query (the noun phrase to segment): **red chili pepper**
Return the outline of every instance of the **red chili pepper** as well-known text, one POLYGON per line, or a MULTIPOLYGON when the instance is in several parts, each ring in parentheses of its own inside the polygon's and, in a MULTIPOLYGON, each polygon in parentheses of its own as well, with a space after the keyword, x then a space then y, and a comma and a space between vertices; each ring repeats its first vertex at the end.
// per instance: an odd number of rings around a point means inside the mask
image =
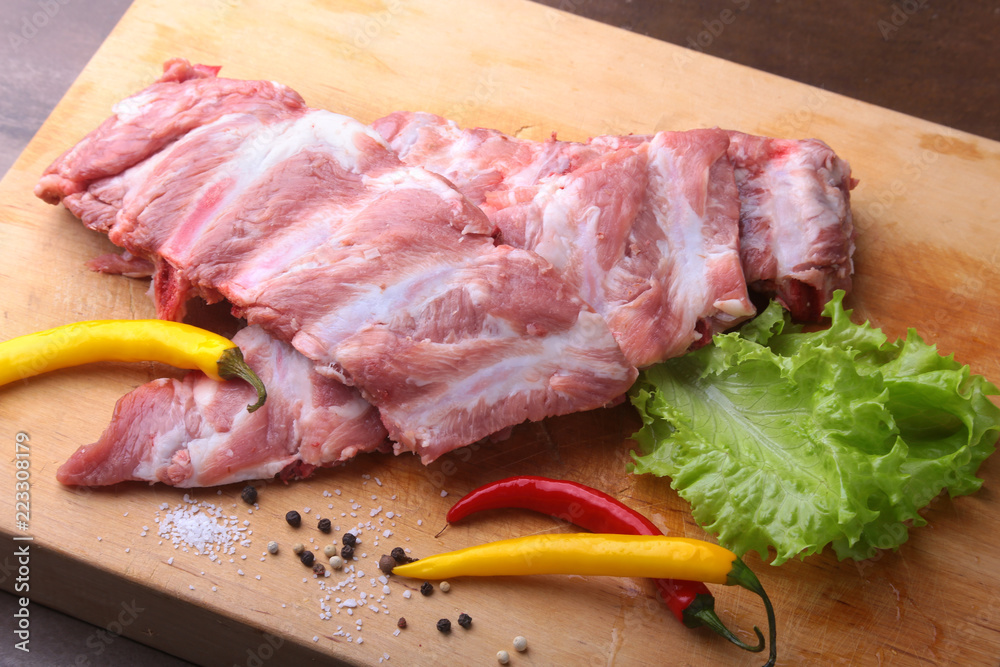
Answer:
MULTIPOLYGON (((591 487, 576 482, 533 476, 518 476, 487 484, 472 491, 457 502, 447 514, 447 522, 453 523, 482 510, 519 508, 542 512, 597 533, 609 533, 643 535, 662 535, 661 531, 647 518, 609 495, 591 487)), ((757 627, 753 627, 758 639, 758 645, 748 645, 733 634, 723 623, 714 610, 715 599, 705 584, 698 582, 656 578, 655 582, 660 595, 677 618, 688 627, 707 626, 734 644, 748 651, 760 652, 765 646, 763 635, 757 627)))

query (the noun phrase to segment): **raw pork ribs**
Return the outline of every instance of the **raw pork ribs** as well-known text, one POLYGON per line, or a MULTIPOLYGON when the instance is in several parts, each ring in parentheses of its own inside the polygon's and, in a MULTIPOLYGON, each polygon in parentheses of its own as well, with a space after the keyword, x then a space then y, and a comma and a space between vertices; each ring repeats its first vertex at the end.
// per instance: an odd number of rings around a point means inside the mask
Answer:
POLYGON ((122 399, 102 440, 76 453, 58 473, 64 483, 103 484, 134 478, 185 486, 211 485, 277 474, 300 476, 392 441, 395 452, 414 451, 424 462, 522 422, 601 407, 626 393, 639 368, 682 353, 755 313, 746 285, 779 297, 801 316, 813 317, 835 288, 849 288, 853 239, 849 204, 850 168, 822 143, 774 140, 718 130, 662 132, 646 137, 599 137, 585 143, 522 141, 492 130, 464 130, 437 116, 399 112, 366 127, 351 118, 307 107, 299 95, 278 83, 217 78, 217 69, 175 59, 157 83, 116 105, 114 115, 50 166, 35 189, 44 201, 63 204, 90 228, 104 233, 126 253, 94 260, 95 269, 150 277, 158 317, 182 319, 188 299, 225 300, 252 326, 237 337, 271 389, 267 409, 251 415, 239 413, 245 389, 234 383, 215 385, 199 374, 148 384, 122 399))

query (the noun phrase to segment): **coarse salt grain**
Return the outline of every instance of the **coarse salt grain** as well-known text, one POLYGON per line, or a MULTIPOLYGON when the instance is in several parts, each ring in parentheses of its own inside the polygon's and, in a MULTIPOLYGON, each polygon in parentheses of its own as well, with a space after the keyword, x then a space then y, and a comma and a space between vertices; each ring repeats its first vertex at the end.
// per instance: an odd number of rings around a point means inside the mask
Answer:
POLYGON ((241 539, 238 528, 234 528, 235 520, 228 521, 222 515, 218 507, 204 502, 193 503, 185 493, 185 500, 189 505, 178 505, 163 517, 158 530, 159 536, 171 539, 175 547, 193 548, 200 554, 215 552, 231 553, 235 551, 235 543, 249 542, 241 539))

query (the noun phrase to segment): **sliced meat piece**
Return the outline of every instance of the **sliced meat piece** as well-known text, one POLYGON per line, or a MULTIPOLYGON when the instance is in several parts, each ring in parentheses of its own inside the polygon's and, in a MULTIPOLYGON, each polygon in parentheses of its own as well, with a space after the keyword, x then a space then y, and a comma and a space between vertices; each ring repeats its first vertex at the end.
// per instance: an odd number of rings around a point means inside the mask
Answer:
POLYGON ((153 85, 115 105, 114 114, 98 128, 56 160, 44 173, 33 192, 48 203, 55 204, 70 194, 83 193, 93 181, 121 173, 125 169, 138 164, 187 132, 209 121, 230 113, 250 113, 262 118, 285 115, 290 111, 306 108, 303 99, 289 88, 272 82, 219 79, 214 77, 220 68, 192 64, 179 58, 166 62, 163 76, 153 85))
MULTIPOLYGON (((127 119, 83 141, 95 153, 104 146, 118 156, 116 164, 134 166, 66 191, 63 203, 90 227, 107 233, 113 242, 155 263, 154 286, 158 316, 177 319, 191 296, 229 300, 235 311, 293 346, 316 363, 318 372, 357 387, 378 409, 399 451, 417 451, 425 461, 525 420, 596 408, 625 393, 636 376, 602 319, 581 300, 577 291, 536 253, 494 244, 492 223, 442 176, 402 164, 377 133, 357 121, 324 111, 293 108, 261 115, 241 102, 220 115, 215 95, 208 95, 203 124, 197 123, 198 103, 185 109, 183 130, 166 131, 174 140, 151 151, 139 141, 132 149, 141 159, 129 157, 121 138, 135 135, 127 119), (483 391, 494 384, 505 391, 483 391)), ((187 84, 202 89, 214 79, 195 78, 157 86, 138 95, 132 118, 163 117, 154 107, 173 109, 187 84)), ((61 178, 53 187, 87 181, 73 167, 74 158, 49 168, 61 178)))
POLYGON ((494 130, 466 129, 433 114, 397 112, 373 124, 405 163, 435 171, 449 179, 491 218, 504 242, 542 254, 580 293, 582 298, 605 318, 629 362, 640 367, 679 355, 755 313, 748 297, 739 258, 739 201, 732 167, 728 159, 728 135, 719 129, 660 133, 652 137, 599 137, 586 144, 556 141, 536 142, 517 139, 494 130))
POLYGON ((118 401, 110 425, 96 443, 79 448, 56 473, 60 483, 72 485, 106 485, 131 480, 159 482, 181 487, 213 486, 252 479, 270 478, 286 469, 311 469, 348 460, 359 452, 373 451, 386 443, 386 433, 375 408, 362 399, 357 391, 315 372, 312 362, 284 343, 275 339, 256 326, 240 330, 233 339, 269 389, 265 406, 250 414, 245 407, 255 396, 254 390, 243 381, 216 382, 198 371, 187 374, 183 380, 161 379, 142 385, 118 401))
POLYGON ((735 167, 741 202, 741 254, 747 281, 754 290, 779 299, 798 320, 816 321, 836 289, 851 291, 855 232, 850 207, 850 191, 856 183, 851 177, 850 166, 822 141, 777 139, 730 132, 729 157, 735 167))

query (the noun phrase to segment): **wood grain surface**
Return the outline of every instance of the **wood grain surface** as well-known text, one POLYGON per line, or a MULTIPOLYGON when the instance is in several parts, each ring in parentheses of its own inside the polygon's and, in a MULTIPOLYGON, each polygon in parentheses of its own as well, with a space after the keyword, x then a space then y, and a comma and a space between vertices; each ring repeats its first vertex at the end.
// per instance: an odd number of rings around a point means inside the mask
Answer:
MULTIPOLYGON (((4 338, 79 319, 150 316, 145 283, 88 272, 83 262, 112 247, 60 208, 46 206, 30 194, 43 167, 107 116, 113 103, 154 81, 164 60, 177 55, 222 67, 224 76, 282 81, 300 92, 308 103, 369 121, 396 109, 426 110, 526 137, 580 139, 596 134, 718 126, 778 136, 823 138, 851 163, 860 182, 853 201, 859 231, 855 312, 897 336, 910 327, 992 380, 1000 380, 1000 362, 992 341, 1000 298, 1000 238, 994 185, 1000 175, 1000 144, 520 0, 497 2, 290 2, 283 5, 245 0, 209 3, 140 1, 132 6, 0 185, 0 282, 4 338)), ((323 591, 289 552, 296 539, 320 547, 320 533, 292 532, 281 519, 287 509, 309 507, 341 523, 383 519, 389 531, 362 561, 365 591, 380 597, 381 587, 369 585, 377 555, 400 543, 420 555, 496 538, 568 528, 526 512, 498 512, 435 536, 453 499, 476 485, 511 474, 538 473, 590 482, 638 508, 671 533, 704 537, 665 480, 628 476, 624 468, 637 418, 628 405, 521 426, 509 441, 468 446, 425 469, 410 457, 368 456, 295 485, 262 483, 260 510, 249 515, 236 487, 191 492, 195 500, 221 504, 253 529, 252 544, 219 563, 157 542, 156 519, 184 499, 184 490, 125 483, 109 489, 66 489, 55 483, 54 470, 79 446, 97 439, 118 396, 172 369, 142 363, 68 370, 0 389, 0 431, 9 449, 0 466, 8 491, 0 496, 0 533, 32 536, 31 599, 71 613, 202 665, 294 664, 394 662, 460 664, 487 663, 519 633, 532 643, 516 664, 759 664, 760 657, 743 654, 711 634, 684 629, 655 601, 649 581, 558 577, 454 582, 451 593, 403 598, 413 582, 392 581, 383 608, 321 618, 323 591), (30 435, 32 515, 26 534, 14 527, 14 436, 23 431, 30 435), (475 618, 472 629, 440 636, 433 622, 464 612, 475 618), (284 545, 278 557, 261 556, 270 538, 284 545), (398 616, 406 616, 409 628, 394 636, 398 616)), ((749 557, 776 604, 781 664, 906 665, 996 665, 1000 649, 1000 590, 994 580, 1000 544, 999 465, 993 457, 983 466, 984 488, 972 497, 934 500, 926 514, 929 521, 900 550, 863 563, 839 562, 829 553, 774 568, 749 557)), ((763 623, 763 609, 747 595, 723 588, 718 593, 720 614, 747 638, 750 625, 763 623)))
POLYGON ((1000 31, 1000 5, 996 2, 939 3, 928 0, 847 0, 835 3, 812 0, 794 2, 739 0, 535 0, 547 5, 731 61, 989 138, 1000 141, 1000 51, 995 40, 1000 31))

